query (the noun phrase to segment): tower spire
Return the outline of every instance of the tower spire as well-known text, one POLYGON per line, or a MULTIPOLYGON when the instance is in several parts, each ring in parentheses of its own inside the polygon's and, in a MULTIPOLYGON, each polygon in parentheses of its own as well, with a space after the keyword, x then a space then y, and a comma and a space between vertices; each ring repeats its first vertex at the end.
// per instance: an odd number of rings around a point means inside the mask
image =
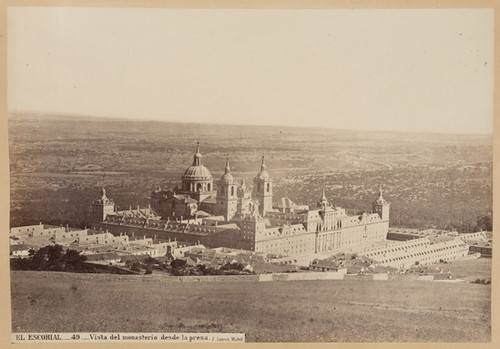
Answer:
POLYGON ((328 199, 326 197, 325 191, 323 187, 322 191, 322 195, 321 198, 319 202, 320 208, 321 206, 324 210, 329 204, 328 199))
POLYGON ((228 154, 226 158, 225 172, 226 174, 230 172, 229 158, 228 154))
POLYGON ((265 160, 265 156, 263 155, 262 154, 262 159, 261 170, 265 170, 266 168, 265 160))
POLYGON ((201 142, 197 141, 197 146, 195 154, 194 153, 193 165, 201 165, 201 160, 202 156, 200 152, 200 143, 201 142))
POLYGON ((379 184, 379 199, 382 200, 383 200, 382 190, 382 186, 383 185, 379 184))

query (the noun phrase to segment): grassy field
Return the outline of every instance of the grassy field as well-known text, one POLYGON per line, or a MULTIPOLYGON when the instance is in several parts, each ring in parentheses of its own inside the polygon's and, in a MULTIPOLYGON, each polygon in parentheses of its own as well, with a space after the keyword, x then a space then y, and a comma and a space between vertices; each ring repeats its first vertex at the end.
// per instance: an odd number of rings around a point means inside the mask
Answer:
POLYGON ((428 271, 435 271, 436 268, 442 268, 444 272, 450 271, 452 275, 456 278, 461 279, 468 281, 473 281, 477 279, 483 279, 492 280, 492 258, 481 258, 473 260, 459 260, 450 262, 445 264, 439 263, 429 265, 428 271))
POLYGON ((471 284, 459 284, 416 281, 409 282, 391 281, 363 281, 357 280, 281 282, 224 282, 188 283, 142 282, 134 280, 83 280, 68 274, 66 278, 45 277, 35 272, 12 272, 11 276, 12 298, 12 328, 14 332, 32 331, 49 332, 221 332, 244 333, 248 342, 319 342, 342 341, 359 342, 408 341, 463 342, 490 342, 491 335, 490 286, 471 284))

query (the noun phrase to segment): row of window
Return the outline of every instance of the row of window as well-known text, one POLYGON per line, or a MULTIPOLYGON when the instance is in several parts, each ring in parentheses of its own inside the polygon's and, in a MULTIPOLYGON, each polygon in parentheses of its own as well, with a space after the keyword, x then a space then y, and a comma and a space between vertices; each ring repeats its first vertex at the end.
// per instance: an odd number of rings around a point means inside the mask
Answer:
POLYGON ((379 263, 385 264, 402 260, 407 259, 413 259, 413 261, 412 262, 408 261, 408 262, 413 263, 416 259, 420 262, 428 262, 430 261, 431 263, 439 260, 442 259, 447 261, 462 257, 465 257, 466 253, 458 251, 454 251, 453 253, 448 253, 445 255, 434 255, 429 256, 422 258, 416 258, 416 256, 415 255, 407 256, 396 257, 385 260, 379 263), (447 256, 446 255, 450 255, 449 257, 447 256))
POLYGON ((207 191, 211 191, 212 187, 211 183, 207 183, 205 188, 202 183, 196 183, 198 184, 192 183, 186 183, 185 186, 184 190, 194 192, 192 191, 200 192, 206 188, 207 191))

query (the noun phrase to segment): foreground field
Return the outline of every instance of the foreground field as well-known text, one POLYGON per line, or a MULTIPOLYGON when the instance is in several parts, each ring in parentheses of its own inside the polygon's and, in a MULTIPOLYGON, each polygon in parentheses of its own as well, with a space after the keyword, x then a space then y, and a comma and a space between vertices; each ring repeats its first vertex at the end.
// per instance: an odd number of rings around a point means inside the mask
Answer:
POLYGON ((492 276, 492 258, 480 258, 473 260, 458 260, 450 262, 445 264, 439 263, 429 265, 428 269, 430 272, 436 269, 436 268, 441 269, 445 272, 450 272, 455 278, 465 280, 470 282, 474 281, 478 279, 491 280, 492 276))
POLYGON ((339 341, 362 342, 402 341, 479 342, 491 341, 490 286, 471 284, 459 284, 417 281, 408 282, 343 280, 339 281, 261 282, 227 282, 187 283, 143 282, 136 280, 82 280, 69 274, 64 278, 57 278, 34 272, 12 272, 11 276, 12 298, 12 331, 17 332, 33 331, 42 332, 221 332, 245 333, 247 342, 322 342, 339 341))

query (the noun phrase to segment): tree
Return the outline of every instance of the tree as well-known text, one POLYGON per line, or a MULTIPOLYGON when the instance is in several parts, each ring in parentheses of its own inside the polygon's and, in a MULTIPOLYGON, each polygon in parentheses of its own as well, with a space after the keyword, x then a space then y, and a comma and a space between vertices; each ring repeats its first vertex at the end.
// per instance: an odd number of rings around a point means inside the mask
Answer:
POLYGON ((68 249, 65 254, 63 258, 64 261, 66 265, 66 270, 70 269, 73 270, 79 270, 82 268, 82 264, 87 260, 87 256, 80 255, 80 252, 77 251, 72 249, 68 249))
POLYGON ((148 256, 144 261, 145 264, 150 265, 159 263, 160 262, 156 259, 150 256, 148 256))
POLYGON ((48 263, 51 265, 58 265, 62 263, 63 251, 63 249, 61 245, 54 245, 52 246, 46 246, 47 250, 46 252, 48 263))
POLYGON ((141 263, 138 261, 134 261, 133 263, 132 261, 130 268, 132 271, 139 272, 141 268, 141 263))
POLYGON ((492 231, 493 221, 492 223, 492 218, 490 215, 486 215, 484 216, 478 217, 477 222, 477 229, 480 230, 488 231, 492 231))
POLYGON ((180 259, 174 259, 170 264, 170 266, 174 269, 180 269, 184 268, 187 264, 186 260, 180 259))
POLYGON ((222 270, 234 270, 241 271, 246 267, 242 264, 237 262, 233 263, 227 262, 227 263, 220 267, 219 269, 222 270))

